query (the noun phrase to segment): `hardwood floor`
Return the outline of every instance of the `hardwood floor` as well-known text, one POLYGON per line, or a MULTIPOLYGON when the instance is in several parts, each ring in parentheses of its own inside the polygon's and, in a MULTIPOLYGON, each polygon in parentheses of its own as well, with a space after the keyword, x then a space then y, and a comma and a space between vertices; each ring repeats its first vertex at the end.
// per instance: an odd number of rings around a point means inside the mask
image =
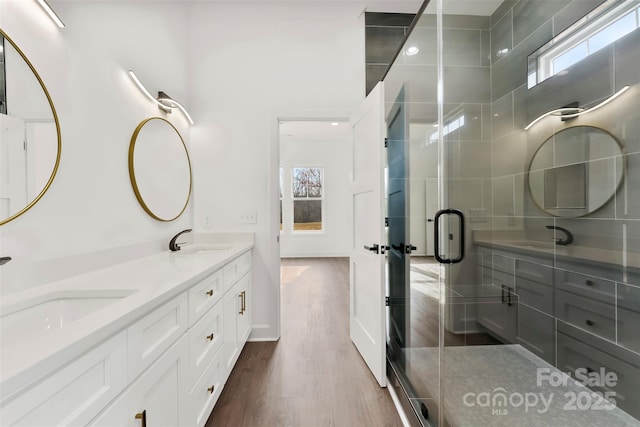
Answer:
POLYGON ((281 278, 282 318, 282 334, 279 342, 247 343, 207 423, 207 427, 231 426, 244 427, 306 426, 371 427, 403 426, 387 390, 380 388, 349 338, 349 264, 347 258, 327 258, 305 259, 282 259, 281 278))

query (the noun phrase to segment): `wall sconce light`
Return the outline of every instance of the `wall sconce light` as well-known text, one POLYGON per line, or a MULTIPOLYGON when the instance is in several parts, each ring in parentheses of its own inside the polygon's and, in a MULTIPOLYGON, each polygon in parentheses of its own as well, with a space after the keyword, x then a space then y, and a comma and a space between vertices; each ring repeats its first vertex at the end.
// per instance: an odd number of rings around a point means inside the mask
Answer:
POLYGON ((577 107, 560 108, 543 114, 534 120, 523 129, 527 130, 544 118, 552 115, 561 117, 563 121, 575 118, 584 114, 597 110, 617 98, 629 89, 631 86, 625 86, 614 94, 600 103, 588 109, 577 107))
POLYGON ((46 0, 36 0, 38 3, 42 8, 49 16, 59 28, 63 28, 66 26, 65 25, 59 17, 47 2, 46 0))
POLYGON ((129 70, 129 74, 132 80, 145 96, 157 105, 159 109, 166 113, 171 113, 173 109, 177 109, 181 111, 192 126, 194 122, 187 110, 178 102, 162 91, 159 91, 157 97, 155 97, 147 90, 133 71, 129 70))

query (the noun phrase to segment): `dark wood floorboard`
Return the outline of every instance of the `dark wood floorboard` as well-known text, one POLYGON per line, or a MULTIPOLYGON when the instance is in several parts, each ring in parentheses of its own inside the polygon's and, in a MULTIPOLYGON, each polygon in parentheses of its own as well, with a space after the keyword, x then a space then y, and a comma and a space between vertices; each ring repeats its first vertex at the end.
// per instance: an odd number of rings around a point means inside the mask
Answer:
POLYGON ((372 427, 403 426, 387 390, 379 386, 349 338, 349 264, 346 258, 301 259, 283 259, 281 271, 282 333, 279 342, 247 343, 207 423, 206 427, 303 426, 372 427))

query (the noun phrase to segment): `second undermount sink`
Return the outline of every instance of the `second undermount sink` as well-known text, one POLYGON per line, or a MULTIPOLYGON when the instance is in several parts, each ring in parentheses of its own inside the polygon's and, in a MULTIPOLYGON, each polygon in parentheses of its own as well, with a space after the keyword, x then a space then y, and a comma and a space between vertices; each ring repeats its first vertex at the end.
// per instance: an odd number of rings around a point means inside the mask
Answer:
POLYGON ((133 294, 136 290, 126 289, 97 289, 93 290, 74 290, 54 292, 11 304, 2 308, 2 315, 0 319, 0 333, 2 337, 3 345, 44 335, 67 327, 75 321, 133 294))
POLYGON ((179 251, 172 252, 179 255, 190 255, 211 253, 222 252, 228 252, 231 248, 230 246, 218 245, 196 245, 192 246, 191 245, 187 246, 183 246, 179 251))
POLYGON ((533 249, 550 250, 554 249, 554 242, 533 241, 523 240, 519 241, 505 241, 504 243, 509 245, 533 249))

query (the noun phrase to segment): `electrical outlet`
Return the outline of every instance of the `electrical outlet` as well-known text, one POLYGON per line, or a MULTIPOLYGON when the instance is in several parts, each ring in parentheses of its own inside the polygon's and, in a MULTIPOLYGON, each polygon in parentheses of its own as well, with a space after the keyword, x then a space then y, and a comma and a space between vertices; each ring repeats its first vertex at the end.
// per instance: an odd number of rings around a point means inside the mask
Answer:
POLYGON ((249 210, 251 211, 244 211, 240 213, 239 219, 239 223, 248 224, 256 224, 257 222, 257 211, 253 210, 249 210))

